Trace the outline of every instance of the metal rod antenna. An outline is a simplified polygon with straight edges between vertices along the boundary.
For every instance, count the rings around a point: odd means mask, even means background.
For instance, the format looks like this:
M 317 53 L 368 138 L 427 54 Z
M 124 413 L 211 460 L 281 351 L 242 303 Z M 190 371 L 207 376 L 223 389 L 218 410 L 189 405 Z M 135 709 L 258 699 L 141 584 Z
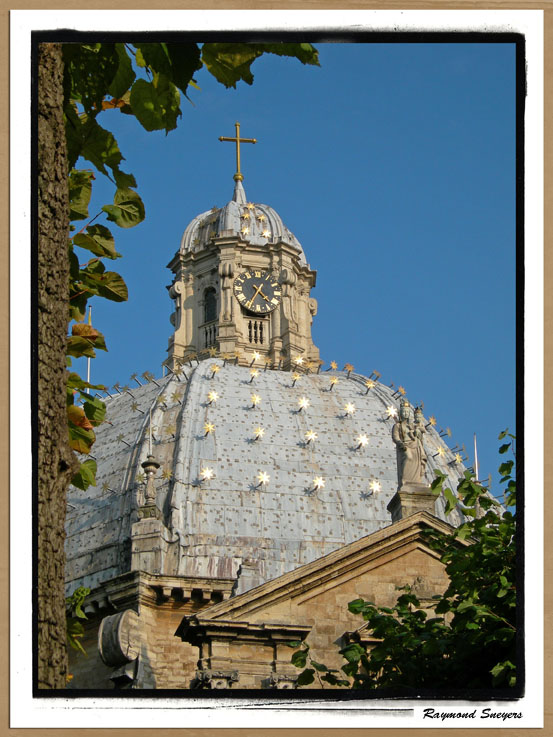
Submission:
M 87 359 L 87 383 L 90 383 L 90 366 L 91 366 L 90 362 L 91 360 L 89 356 Z M 91 306 L 89 305 L 88 321 L 88 325 L 91 326 Z M 86 390 L 89 395 L 90 393 L 90 388 L 86 387 L 88 388 Z
M 149 413 L 149 454 L 151 457 L 152 453 L 152 417 L 151 408 L 150 406 Z
M 474 464 L 475 478 L 477 482 L 479 478 L 479 466 L 478 461 L 477 444 L 476 433 L 474 433 Z

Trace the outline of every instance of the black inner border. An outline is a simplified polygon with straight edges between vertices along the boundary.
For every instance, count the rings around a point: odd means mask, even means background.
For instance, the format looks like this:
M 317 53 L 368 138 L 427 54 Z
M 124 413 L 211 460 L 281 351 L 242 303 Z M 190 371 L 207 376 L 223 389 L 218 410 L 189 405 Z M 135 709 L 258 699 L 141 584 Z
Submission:
M 448 31 L 369 31 L 345 32 L 340 30 L 279 32 L 271 31 L 233 31 L 101 32 L 60 29 L 31 32 L 31 174 L 31 343 L 32 489 L 33 630 L 32 635 L 33 663 L 33 697 L 73 699 L 87 697 L 215 700 L 222 701 L 241 699 L 262 700 L 264 704 L 290 702 L 310 704 L 319 700 L 338 702 L 384 699 L 420 699 L 438 701 L 451 700 L 474 701 L 511 700 L 523 697 L 525 688 L 524 589 L 525 490 L 524 485 L 524 281 L 525 277 L 524 242 L 524 150 L 526 79 L 525 36 L 512 32 Z M 48 42 L 74 43 L 146 41 L 199 43 L 219 41 L 261 43 L 277 42 L 342 43 L 513 43 L 516 49 L 516 403 L 516 429 L 517 441 L 516 464 L 517 500 L 517 627 L 517 686 L 512 689 L 447 689 L 439 690 L 415 689 L 411 690 L 379 689 L 370 692 L 312 689 L 302 691 L 281 689 L 269 690 L 237 689 L 212 691 L 181 689 L 102 690 L 98 689 L 37 689 L 37 658 L 38 632 L 36 614 L 37 610 L 38 464 L 38 400 L 36 388 L 38 384 L 38 306 L 37 297 L 38 199 L 37 186 L 38 126 L 37 111 L 38 89 L 38 44 Z M 359 713 L 371 713 L 373 709 L 360 709 Z M 309 710 L 317 710 L 314 703 Z

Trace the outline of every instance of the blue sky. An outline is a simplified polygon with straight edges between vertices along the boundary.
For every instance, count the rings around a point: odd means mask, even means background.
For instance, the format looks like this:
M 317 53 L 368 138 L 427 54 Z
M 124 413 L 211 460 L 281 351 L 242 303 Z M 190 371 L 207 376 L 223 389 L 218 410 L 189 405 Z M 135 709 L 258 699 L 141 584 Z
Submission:
M 314 340 L 326 362 L 352 363 L 360 374 L 380 370 L 383 382 L 404 386 L 412 403 L 424 402 L 426 416 L 435 415 L 439 426 L 452 428 L 451 445 L 465 443 L 472 464 L 473 433 L 477 432 L 481 477 L 494 473 L 494 490 L 497 494 L 498 432 L 515 426 L 515 50 L 514 44 L 373 43 L 318 43 L 321 68 L 304 66 L 296 60 L 265 56 L 253 63 L 254 83 L 228 91 L 203 70 L 196 76 L 201 89 L 191 91 L 192 103 L 182 100 L 183 115 L 175 132 L 146 133 L 133 118 L 111 111 L 101 115 L 99 122 L 114 132 L 126 160 L 122 168 L 135 174 L 148 217 L 139 227 L 125 231 L 111 226 L 123 258 L 107 266 L 122 273 L 131 292 L 127 304 L 92 299 L 93 324 L 105 334 L 109 352 L 92 361 L 92 382 L 128 384 L 131 373 L 149 371 L 160 376 L 172 327 L 168 320 L 173 308 L 166 289 L 172 277 L 166 265 L 178 249 L 184 228 L 195 215 L 231 199 L 235 166 L 234 145 L 219 142 L 219 136 L 234 136 L 234 121 L 241 122 L 241 136 L 258 138 L 257 145 L 242 145 L 242 168 L 247 199 L 273 206 L 302 244 L 310 266 L 318 271 L 313 295 L 320 305 L 313 327 Z M 91 215 L 113 199 L 112 184 L 99 174 L 95 182 Z

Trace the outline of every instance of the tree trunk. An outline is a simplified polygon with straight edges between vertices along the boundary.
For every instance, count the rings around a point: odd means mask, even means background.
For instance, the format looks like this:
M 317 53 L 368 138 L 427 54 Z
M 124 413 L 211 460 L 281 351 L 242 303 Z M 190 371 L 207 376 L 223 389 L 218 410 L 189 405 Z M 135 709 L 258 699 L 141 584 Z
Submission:
M 67 250 L 69 215 L 67 175 L 67 157 L 63 117 L 63 64 L 60 44 L 40 44 L 38 59 L 38 303 L 38 507 L 37 511 L 38 555 L 37 583 L 38 651 L 38 688 L 65 688 L 67 668 L 64 578 L 64 529 L 66 506 L 66 489 L 79 464 L 69 446 L 67 429 L 65 352 L 68 323 L 68 295 L 69 273 Z

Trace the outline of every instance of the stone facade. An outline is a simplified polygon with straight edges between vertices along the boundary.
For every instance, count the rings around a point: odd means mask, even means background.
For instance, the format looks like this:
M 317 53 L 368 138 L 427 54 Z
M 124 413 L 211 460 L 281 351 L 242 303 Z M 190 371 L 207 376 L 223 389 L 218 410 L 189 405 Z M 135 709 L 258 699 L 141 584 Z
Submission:
M 337 669 L 344 663 L 337 651 L 354 638 L 370 647 L 372 640 L 364 633 L 362 619 L 348 612 L 347 604 L 355 598 L 364 598 L 382 606 L 391 606 L 397 598 L 399 586 L 411 585 L 423 603 L 430 604 L 433 595 L 442 593 L 447 586 L 447 577 L 436 553 L 428 548 L 421 533 L 425 527 L 431 527 L 447 534 L 452 528 L 425 512 L 419 512 L 323 557 L 238 596 L 230 597 L 233 581 L 186 581 L 135 573 L 109 581 L 89 604 L 90 619 L 84 644 L 90 651 L 88 659 L 77 658 L 71 666 L 74 688 L 207 689 L 258 689 L 293 688 L 298 672 L 289 660 L 293 651 L 286 643 L 299 640 L 309 642 L 313 658 Z M 100 622 L 99 649 L 94 645 L 94 634 Z

